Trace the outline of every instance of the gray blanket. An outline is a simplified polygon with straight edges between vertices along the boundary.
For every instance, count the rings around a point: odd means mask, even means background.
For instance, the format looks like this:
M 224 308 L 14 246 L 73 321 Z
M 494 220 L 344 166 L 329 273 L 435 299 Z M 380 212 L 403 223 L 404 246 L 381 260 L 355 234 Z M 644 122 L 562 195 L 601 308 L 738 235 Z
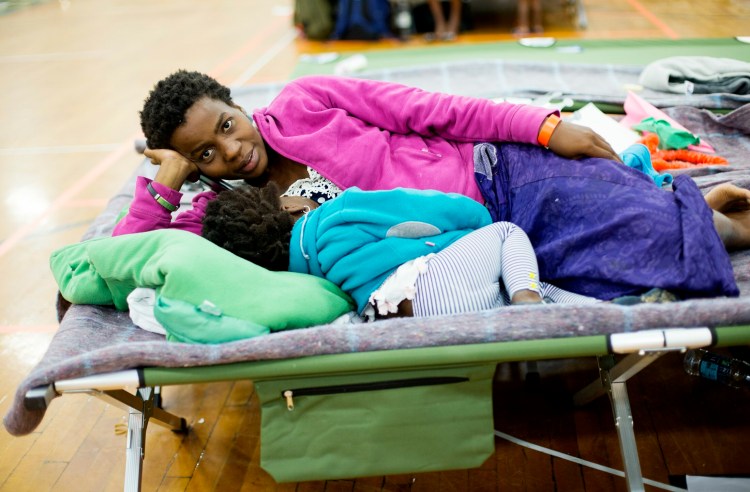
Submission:
M 726 93 L 692 94 L 666 92 L 644 87 L 640 79 L 645 67 L 640 65 L 534 62 L 507 60 L 470 60 L 462 62 L 447 62 L 443 64 L 363 71 L 355 73 L 350 76 L 397 82 L 427 90 L 492 99 L 535 99 L 550 94 L 557 94 L 554 101 L 569 99 L 583 103 L 589 102 L 622 105 L 629 91 L 633 91 L 658 108 L 681 106 L 714 109 L 734 109 L 750 102 L 750 95 Z M 248 111 L 267 105 L 280 89 L 283 84 L 267 84 L 241 88 L 233 92 L 235 100 Z
M 606 304 L 591 306 L 521 306 L 448 317 L 386 320 L 364 325 L 340 326 L 323 326 L 283 332 L 252 339 L 212 346 L 169 343 L 162 337 L 135 327 L 126 313 L 103 307 L 76 305 L 69 308 L 47 352 L 41 361 L 18 387 L 15 398 L 4 419 L 5 426 L 10 434 L 22 435 L 32 432 L 43 418 L 44 411 L 25 409 L 23 401 L 27 389 L 59 380 L 143 366 L 177 367 L 215 365 L 241 361 L 284 359 L 330 354 L 438 346 L 456 346 L 466 344 L 606 334 L 655 328 L 736 325 L 750 324 L 750 251 L 731 254 L 741 296 L 736 299 L 697 300 L 667 304 L 646 304 L 629 307 Z M 727 180 L 750 189 L 750 104 L 725 116 L 717 117 L 706 111 L 690 107 L 669 108 L 666 112 L 693 132 L 708 138 L 719 154 L 725 156 L 732 165 L 693 170 L 694 179 L 704 190 Z M 91 226 L 84 239 L 109 234 L 118 213 L 133 195 L 134 177 L 123 188 Z
M 656 61 L 646 66 L 641 75 L 639 80 L 645 87 L 659 91 L 681 94 L 702 94 L 725 93 L 744 95 L 750 94 L 750 63 L 728 58 L 680 56 L 668 58 Z

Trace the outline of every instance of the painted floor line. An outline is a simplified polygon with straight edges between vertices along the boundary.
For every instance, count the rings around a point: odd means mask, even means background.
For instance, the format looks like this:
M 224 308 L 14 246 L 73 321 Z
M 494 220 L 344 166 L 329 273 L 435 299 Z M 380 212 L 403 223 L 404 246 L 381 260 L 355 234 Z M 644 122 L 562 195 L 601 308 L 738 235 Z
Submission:
M 8 55 L 0 56 L 0 63 L 38 62 L 79 60 L 105 57 L 108 52 L 99 50 L 97 51 L 67 52 L 61 52 L 15 55 Z
M 671 39 L 678 39 L 681 37 L 665 23 L 645 7 L 637 0 L 627 0 L 635 10 L 639 13 Z
M 5 155 L 34 155 L 57 154 L 83 153 L 100 152 L 110 152 L 116 150 L 121 143 L 113 143 L 109 144 L 76 145 L 60 146 L 32 147 L 0 148 L 0 156 Z
M 215 78 L 220 79 L 225 71 L 258 46 L 259 43 L 268 38 L 277 30 L 281 27 L 287 26 L 290 20 L 286 18 L 276 17 L 261 31 L 259 31 L 240 48 L 226 59 L 211 70 L 208 73 Z
M 0 326 L 0 334 L 18 334 L 41 333 L 53 333 L 57 331 L 59 327 L 58 325 L 45 325 L 27 326 L 17 325 L 15 326 Z
M 66 203 L 60 205 L 65 208 L 79 208 L 100 207 L 104 207 L 109 201 L 109 199 L 97 199 L 94 198 L 90 199 L 80 199 L 70 200 Z
M 132 152 L 134 147 L 133 141 L 143 136 L 138 132 L 122 143 L 76 182 L 55 199 L 47 209 L 0 243 L 0 257 L 3 256 L 25 238 L 33 233 L 38 226 L 54 211 L 65 206 L 69 202 L 75 198 L 77 194 L 111 167 L 128 151 Z M 239 49 L 217 65 L 214 69 L 209 72 L 213 77 L 217 78 L 234 63 L 276 30 L 288 23 L 288 18 L 276 17 L 264 30 L 260 31 Z
M 260 70 L 297 38 L 297 34 L 295 30 L 291 30 L 272 46 L 254 63 L 247 69 L 230 85 L 233 86 L 242 86 L 255 76 Z
M 24 238 L 25 239 L 35 239 L 43 237 L 47 237 L 74 229 L 81 229 L 81 235 L 85 232 L 88 227 L 97 216 L 93 213 L 90 218 L 73 222 L 64 223 L 48 229 L 39 228 Z
M 54 200 L 48 208 L 34 219 L 26 223 L 26 225 L 19 229 L 0 244 L 0 258 L 4 255 L 22 240 L 29 235 L 54 211 L 60 208 L 74 197 L 83 189 L 90 184 L 108 169 L 127 152 L 133 152 L 132 143 L 136 135 L 123 144 L 107 156 L 72 185 Z

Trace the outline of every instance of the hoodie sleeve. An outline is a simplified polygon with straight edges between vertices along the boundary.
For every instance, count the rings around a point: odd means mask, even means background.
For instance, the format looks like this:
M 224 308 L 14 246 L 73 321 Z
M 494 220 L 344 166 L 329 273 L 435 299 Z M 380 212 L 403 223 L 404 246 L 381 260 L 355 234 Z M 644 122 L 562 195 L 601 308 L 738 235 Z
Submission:
M 125 216 L 119 221 L 112 232 L 112 236 L 116 236 L 162 229 L 170 229 L 183 230 L 200 235 L 202 231 L 202 220 L 208 202 L 216 197 L 216 193 L 210 191 L 197 194 L 193 199 L 191 209 L 178 213 L 173 220 L 170 212 L 156 201 L 147 190 L 147 184 L 151 183 L 157 193 L 158 193 L 171 203 L 178 204 L 182 197 L 182 193 L 142 176 L 138 176 L 136 182 L 134 197 Z
M 297 112 L 302 101 L 302 113 L 317 113 L 338 109 L 371 125 L 399 134 L 416 133 L 425 136 L 439 136 L 446 139 L 465 142 L 488 141 L 504 141 L 537 144 L 538 131 L 545 118 L 556 111 L 545 108 L 501 102 L 496 103 L 488 99 L 453 95 L 429 91 L 394 83 L 354 78 L 327 76 L 306 76 L 289 83 L 272 104 L 274 114 L 286 114 L 285 106 L 293 106 Z

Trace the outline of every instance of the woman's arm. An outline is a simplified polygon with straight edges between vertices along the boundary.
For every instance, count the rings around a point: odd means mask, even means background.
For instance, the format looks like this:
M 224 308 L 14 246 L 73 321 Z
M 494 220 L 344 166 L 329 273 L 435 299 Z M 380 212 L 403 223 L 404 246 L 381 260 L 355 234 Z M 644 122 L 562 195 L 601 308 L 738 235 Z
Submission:
M 425 136 L 440 136 L 446 139 L 465 142 L 486 141 L 514 141 L 535 143 L 538 130 L 545 118 L 554 111 L 544 108 L 506 103 L 495 103 L 491 100 L 433 92 L 399 84 L 372 80 L 330 76 L 306 76 L 289 83 L 269 107 L 273 114 L 298 114 L 303 118 L 307 115 L 319 118 L 328 115 L 332 118 L 342 111 L 370 125 L 398 134 L 416 133 Z M 304 118 L 298 124 L 305 126 Z
M 551 135 L 547 147 L 555 153 L 564 157 L 572 158 L 587 157 L 598 157 L 622 162 L 619 156 L 605 139 L 589 128 L 569 122 L 561 121 L 557 126 Z
M 418 88 L 387 82 L 332 76 L 307 76 L 289 83 L 269 108 L 273 114 L 285 114 L 287 108 L 299 117 L 298 124 L 305 126 L 304 116 L 315 118 L 328 117 L 335 120 L 337 109 L 368 124 L 395 133 L 403 134 L 416 133 L 423 136 L 440 136 L 446 139 L 463 142 L 494 141 L 518 142 L 539 145 L 538 138 L 543 123 L 550 114 L 559 114 L 554 110 L 534 106 L 494 102 L 488 99 L 429 92 Z M 605 140 L 588 128 L 561 121 L 549 140 L 548 147 L 555 152 L 566 157 L 592 156 L 619 159 Z
M 202 230 L 202 220 L 208 202 L 215 198 L 216 194 L 211 191 L 200 193 L 194 197 L 191 209 L 178 214 L 172 221 L 172 212 L 157 201 L 148 189 L 149 183 L 156 194 L 174 206 L 178 206 L 183 194 L 151 179 L 139 176 L 136 181 L 135 193 L 127 214 L 118 222 L 113 231 L 113 236 L 163 229 L 177 229 L 200 234 Z

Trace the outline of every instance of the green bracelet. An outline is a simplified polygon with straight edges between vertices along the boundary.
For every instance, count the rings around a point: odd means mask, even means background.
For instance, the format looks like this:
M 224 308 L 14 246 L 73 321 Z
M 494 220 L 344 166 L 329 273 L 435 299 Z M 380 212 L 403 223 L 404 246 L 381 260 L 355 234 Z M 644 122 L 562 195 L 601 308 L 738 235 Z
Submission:
M 176 211 L 179 207 L 174 205 L 168 201 L 162 196 L 158 193 L 156 191 L 153 187 L 151 183 L 147 183 L 147 189 L 156 202 L 157 202 L 166 209 L 172 212 Z

